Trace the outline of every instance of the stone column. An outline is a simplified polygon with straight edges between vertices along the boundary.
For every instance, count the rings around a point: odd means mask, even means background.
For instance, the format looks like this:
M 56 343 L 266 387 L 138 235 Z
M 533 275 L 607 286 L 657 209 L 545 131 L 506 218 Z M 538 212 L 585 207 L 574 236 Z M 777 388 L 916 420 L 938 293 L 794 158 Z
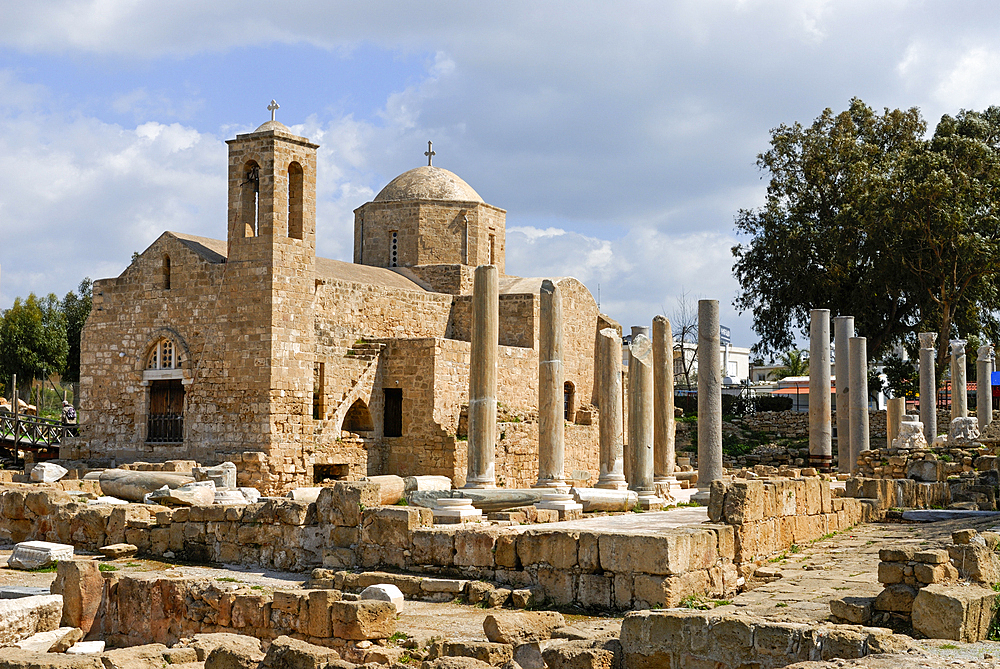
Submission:
M 830 311 L 826 309 L 813 309 L 811 313 L 810 335 L 809 394 L 809 450 L 810 466 L 829 473 L 832 463 L 831 386 L 830 369 Z
M 838 468 L 840 473 L 850 473 L 852 469 L 851 456 L 851 440 L 849 394 L 849 339 L 855 335 L 853 316 L 839 316 L 834 318 L 836 353 L 835 365 L 836 385 L 836 410 L 838 457 Z
M 534 487 L 552 487 L 569 491 L 565 481 L 564 462 L 564 390 L 562 329 L 563 325 L 561 295 L 558 287 L 547 279 L 542 282 L 540 293 L 539 327 L 538 408 L 539 425 L 538 480 Z
M 869 431 L 867 365 L 866 337 L 852 337 L 849 341 L 850 364 L 849 375 L 851 423 L 851 452 L 852 472 L 856 470 L 858 457 L 861 452 L 870 450 Z
M 600 472 L 596 487 L 618 490 L 625 490 L 628 486 L 623 472 L 624 460 L 623 410 L 621 363 L 622 341 L 620 334 L 614 328 L 604 328 L 598 334 L 597 361 L 595 373 L 598 386 Z
M 966 358 L 965 346 L 966 340 L 957 339 L 950 341 L 952 355 L 951 356 L 951 419 L 968 417 Z
M 498 269 L 492 265 L 484 265 L 476 268 L 474 277 L 472 313 L 470 371 L 468 465 L 465 488 L 495 488 L 496 401 L 499 312 Z
M 901 424 L 904 419 L 905 411 L 905 398 L 902 397 L 889 399 L 887 405 L 887 447 L 891 448 L 893 442 L 900 432 Z
M 653 344 L 654 430 L 654 482 L 669 484 L 674 481 L 675 455 L 674 377 L 672 329 L 669 320 L 661 314 L 653 319 Z
M 977 416 L 980 433 L 992 420 L 992 387 L 991 374 L 993 370 L 993 345 L 985 345 L 980 347 L 977 352 Z
M 654 484 L 653 427 L 654 418 L 653 401 L 653 365 L 652 344 L 644 334 L 639 334 L 632 339 L 629 349 L 629 453 L 632 458 L 631 467 L 632 478 L 629 482 L 629 488 L 638 494 L 640 506 L 645 509 L 661 507 L 664 501 L 656 496 Z
M 920 343 L 919 357 L 920 411 L 920 419 L 923 424 L 924 434 L 928 444 L 932 444 L 937 435 L 936 415 L 936 397 L 937 383 L 935 367 L 937 333 L 930 332 L 918 333 L 918 339 Z
M 719 302 L 715 300 L 699 300 L 698 367 L 698 491 L 691 500 L 707 505 L 712 481 L 722 478 L 724 474 L 722 458 L 722 418 Z

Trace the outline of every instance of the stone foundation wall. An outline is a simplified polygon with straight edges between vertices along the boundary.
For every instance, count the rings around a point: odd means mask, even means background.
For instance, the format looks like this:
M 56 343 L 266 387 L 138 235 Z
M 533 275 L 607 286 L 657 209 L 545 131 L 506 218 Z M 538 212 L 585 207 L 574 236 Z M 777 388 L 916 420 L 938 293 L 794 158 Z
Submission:
M 538 420 L 499 423 L 496 459 L 497 486 L 510 488 L 526 488 L 536 484 L 538 475 Z M 590 484 L 596 483 L 599 472 L 599 450 L 598 446 L 599 428 L 598 424 L 582 425 L 566 423 L 564 430 L 565 454 L 565 473 L 568 478 L 576 471 L 587 471 L 590 475 Z
M 926 483 L 908 479 L 879 479 L 853 478 L 846 482 L 845 494 L 849 498 L 856 498 L 874 502 L 881 511 L 893 508 L 907 508 L 922 509 L 946 506 L 951 503 L 951 491 L 948 482 Z
M 734 528 L 734 561 L 740 565 L 751 565 L 759 559 L 788 549 L 794 544 L 801 544 L 850 527 L 861 522 L 871 522 L 881 518 L 876 500 L 833 497 L 828 482 L 818 478 L 739 481 L 729 483 L 719 480 L 712 483 L 708 516 L 712 522 L 724 523 Z
M 670 667 L 712 667 L 716 669 L 734 669 L 748 667 L 771 669 L 805 661 L 861 658 L 870 654 L 906 652 L 912 646 L 907 637 L 897 636 L 887 629 L 844 625 L 818 625 L 802 623 L 774 622 L 751 616 L 688 611 L 641 611 L 629 613 L 623 621 L 621 639 L 625 665 L 631 669 Z
M 856 475 L 862 478 L 890 478 L 899 479 L 906 478 L 908 469 L 912 463 L 926 460 L 942 462 L 945 476 L 957 475 L 964 472 L 983 471 L 994 468 L 996 458 L 992 453 L 992 449 L 986 447 L 970 448 L 931 448 L 911 450 L 907 449 L 875 448 L 859 453 Z
M 206 579 L 150 577 L 109 575 L 105 577 L 104 613 L 103 620 L 105 637 L 110 646 L 125 647 L 148 643 L 174 644 L 180 639 L 202 633 L 232 633 L 248 635 L 267 641 L 286 635 L 318 645 L 331 646 L 343 645 L 348 640 L 387 638 L 395 631 L 396 608 L 390 603 L 371 601 L 345 602 L 338 591 L 325 590 L 265 592 L 252 590 L 247 585 Z M 366 624 L 357 623 L 360 617 Z
M 749 430 L 787 438 L 803 438 L 808 437 L 808 430 L 809 416 L 808 412 L 789 411 L 767 411 L 733 419 L 733 423 Z M 874 446 L 874 439 L 886 439 L 886 411 L 873 411 L 869 410 L 869 433 Z M 832 426 L 836 427 L 836 411 L 832 411 Z
M 238 563 L 299 572 L 323 565 L 331 569 L 390 568 L 420 574 L 488 580 L 520 588 L 535 588 L 540 597 L 558 605 L 575 605 L 602 610 L 678 605 L 688 595 L 723 597 L 735 593 L 741 580 L 734 559 L 734 528 L 726 525 L 710 525 L 645 532 L 583 531 L 527 526 L 472 525 L 434 526 L 431 510 L 417 507 L 379 507 L 379 485 L 368 482 L 339 482 L 323 490 L 318 501 L 312 504 L 274 499 L 248 505 L 196 507 L 171 509 L 152 505 L 89 506 L 77 504 L 65 492 L 9 490 L 0 493 L 0 533 L 6 541 L 41 540 L 69 543 L 86 550 L 124 541 L 137 545 L 141 555 L 160 556 L 167 554 L 198 562 Z

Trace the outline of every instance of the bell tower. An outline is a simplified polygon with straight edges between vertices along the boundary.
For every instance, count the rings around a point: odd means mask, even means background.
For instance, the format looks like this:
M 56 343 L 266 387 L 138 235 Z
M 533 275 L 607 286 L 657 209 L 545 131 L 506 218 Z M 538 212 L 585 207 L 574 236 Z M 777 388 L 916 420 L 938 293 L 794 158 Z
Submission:
M 228 200 L 228 257 L 230 262 L 244 260 L 279 260 L 272 253 L 282 246 L 315 256 L 315 229 L 316 153 L 318 146 L 307 139 L 293 134 L 287 127 L 273 118 L 277 105 L 272 101 L 271 109 L 272 119 L 251 132 L 227 141 L 229 149 Z

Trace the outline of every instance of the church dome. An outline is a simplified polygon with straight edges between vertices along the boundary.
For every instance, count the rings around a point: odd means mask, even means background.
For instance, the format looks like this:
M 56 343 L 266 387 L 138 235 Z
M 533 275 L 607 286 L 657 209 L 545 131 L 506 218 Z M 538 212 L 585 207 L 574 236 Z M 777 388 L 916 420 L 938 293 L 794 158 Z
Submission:
M 447 170 L 432 166 L 421 166 L 401 174 L 384 187 L 373 201 L 379 202 L 415 200 L 427 200 L 473 202 L 484 202 L 476 191 L 457 175 Z
M 271 120 L 264 123 L 257 128 L 254 133 L 269 131 L 273 131 L 282 132 L 288 134 L 294 134 L 285 125 L 278 121 L 274 120 Z

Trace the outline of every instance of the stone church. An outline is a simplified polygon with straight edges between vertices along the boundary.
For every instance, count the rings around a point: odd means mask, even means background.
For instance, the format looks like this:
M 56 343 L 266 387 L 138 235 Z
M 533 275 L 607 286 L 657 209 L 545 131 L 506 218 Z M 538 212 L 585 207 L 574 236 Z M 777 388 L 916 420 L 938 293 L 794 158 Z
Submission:
M 81 339 L 81 435 L 62 455 L 106 464 L 189 459 L 205 464 L 236 461 L 241 482 L 271 493 L 326 480 L 381 474 L 449 476 L 459 486 L 465 482 L 467 448 L 464 416 L 468 399 L 472 275 L 477 265 L 494 264 L 500 272 L 499 428 L 496 455 L 498 486 L 527 486 L 537 478 L 537 390 L 539 291 L 542 280 L 505 275 L 505 211 L 484 202 L 474 189 L 452 172 L 428 165 L 405 172 L 355 211 L 354 263 L 316 257 L 316 145 L 273 120 L 229 141 L 228 232 L 226 241 L 164 231 L 120 276 L 94 282 L 92 310 Z M 595 340 L 600 328 L 619 326 L 600 314 L 592 294 L 575 278 L 554 278 L 563 296 L 567 470 L 598 471 L 597 423 L 593 403 Z

